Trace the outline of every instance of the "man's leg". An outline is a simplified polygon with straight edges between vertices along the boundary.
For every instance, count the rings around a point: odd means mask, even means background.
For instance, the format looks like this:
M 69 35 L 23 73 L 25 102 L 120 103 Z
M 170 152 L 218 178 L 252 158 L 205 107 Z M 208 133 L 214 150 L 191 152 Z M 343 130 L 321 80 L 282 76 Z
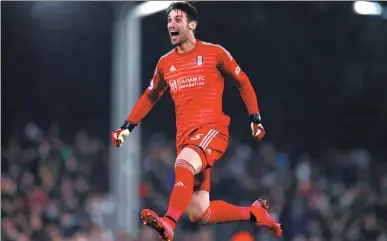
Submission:
M 185 211 L 189 204 L 192 198 L 193 191 L 194 185 L 194 176 L 200 172 L 202 168 L 202 162 L 200 157 L 195 149 L 197 147 L 189 146 L 184 148 L 177 158 L 175 165 L 175 184 L 170 197 L 169 206 L 165 216 L 170 219 L 174 222 L 177 222 Z
M 223 201 L 210 201 L 210 192 L 211 172 L 212 168 L 206 168 L 203 172 L 196 176 L 196 180 L 199 182 L 192 196 L 192 199 L 186 211 L 191 221 L 200 223 L 201 224 L 205 224 L 222 223 L 238 221 L 248 221 L 251 217 L 249 207 L 239 207 L 228 203 Z
M 249 207 L 241 207 L 222 201 L 209 201 L 209 192 L 201 190 L 194 193 L 192 200 L 187 211 L 191 221 L 201 224 L 214 224 L 234 222 L 247 221 L 253 222 L 258 226 L 262 226 L 268 229 L 269 232 L 275 237 L 280 237 L 282 233 L 280 225 L 272 218 L 268 212 L 268 207 L 265 200 L 257 200 Z
M 147 209 L 141 210 L 141 216 L 145 224 L 155 229 L 159 233 L 163 240 L 172 240 L 174 235 L 174 231 L 176 223 L 187 208 L 191 201 L 194 187 L 194 175 L 198 174 L 202 170 L 202 166 L 207 165 L 202 163 L 202 161 L 197 151 L 197 147 L 188 145 L 181 151 L 176 159 L 175 166 L 175 184 L 171 194 L 168 209 L 164 217 L 160 218 L 152 211 Z
M 207 224 L 224 223 L 242 221 L 249 221 L 252 217 L 248 207 L 239 207 L 228 203 L 223 201 L 210 201 L 208 192 L 204 190 L 194 192 L 192 197 L 192 201 L 187 209 L 187 214 L 189 215 L 191 222 L 196 222 L 200 224 Z
M 210 201 L 210 192 L 211 174 L 212 168 L 207 168 L 201 173 L 196 177 L 200 182 L 196 190 L 193 194 L 191 202 L 187 209 L 187 213 L 189 216 L 191 221 L 196 222 L 200 224 L 206 224 L 223 223 L 239 221 L 249 221 L 251 218 L 251 214 L 248 207 L 239 207 L 228 203 L 223 201 Z M 216 158 L 221 156 L 223 154 L 214 152 L 213 155 L 217 155 Z
M 186 211 L 189 216 L 191 221 L 201 224 L 207 224 L 224 223 L 246 221 L 252 221 L 258 226 L 265 226 L 273 236 L 277 237 L 281 236 L 282 231 L 278 223 L 272 218 L 268 212 L 268 207 L 265 200 L 258 200 L 248 207 L 240 207 L 220 200 L 214 201 L 210 201 L 210 190 L 211 168 L 209 168 L 197 176 L 202 176 L 201 184 L 199 185 L 198 190 L 193 193 L 191 202 Z
M 196 222 L 200 224 L 209 224 L 224 223 L 244 221 L 255 221 L 255 216 L 251 212 L 251 207 L 243 207 L 234 205 L 221 200 L 210 201 L 206 198 L 210 195 L 207 191 L 202 190 L 194 192 L 192 200 L 187 211 L 188 216 L 189 214 L 191 222 Z

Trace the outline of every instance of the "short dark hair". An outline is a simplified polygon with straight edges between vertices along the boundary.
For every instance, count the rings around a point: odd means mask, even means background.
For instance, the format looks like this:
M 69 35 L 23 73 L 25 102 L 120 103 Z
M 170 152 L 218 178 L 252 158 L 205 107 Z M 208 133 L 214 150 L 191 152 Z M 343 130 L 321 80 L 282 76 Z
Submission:
M 196 8 L 189 3 L 187 2 L 172 2 L 168 8 L 167 8 L 166 12 L 169 16 L 169 13 L 173 10 L 180 10 L 186 13 L 187 17 L 187 18 L 189 22 L 194 21 L 198 22 L 198 14 Z

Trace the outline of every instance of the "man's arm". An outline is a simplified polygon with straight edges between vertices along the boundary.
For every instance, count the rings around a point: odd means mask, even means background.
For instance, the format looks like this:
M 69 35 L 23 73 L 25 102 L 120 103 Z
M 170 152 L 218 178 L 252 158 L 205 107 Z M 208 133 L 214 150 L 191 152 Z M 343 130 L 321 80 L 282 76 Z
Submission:
M 252 115 L 259 112 L 257 97 L 254 89 L 248 77 L 241 69 L 238 65 L 236 61 L 227 50 L 220 46 L 219 47 L 219 52 L 218 56 L 219 66 L 222 72 L 232 77 L 233 80 L 240 92 L 241 97 L 248 111 L 249 115 Z
M 168 86 L 163 79 L 163 76 L 159 64 L 156 67 L 154 74 L 152 78 L 149 86 L 144 92 L 141 96 L 128 116 L 127 121 L 132 123 L 136 125 L 150 112 L 153 107 L 163 94 L 168 87 Z
M 226 74 L 231 76 L 239 90 L 242 99 L 247 109 L 248 113 L 250 117 L 252 134 L 255 139 L 260 140 L 264 137 L 265 133 L 265 129 L 263 127 L 261 117 L 259 111 L 258 102 L 256 94 L 254 89 L 247 75 L 243 72 L 239 66 L 236 61 L 227 50 L 220 46 L 219 47 L 219 51 L 218 58 L 219 66 L 222 72 Z
M 116 147 L 120 147 L 125 139 L 129 136 L 131 132 L 140 121 L 150 112 L 154 105 L 160 98 L 168 87 L 168 86 L 163 79 L 163 74 L 161 69 L 159 65 L 160 61 L 157 65 L 149 86 L 141 96 L 128 116 L 124 123 L 120 128 L 116 130 L 111 133 L 111 138 L 113 143 Z

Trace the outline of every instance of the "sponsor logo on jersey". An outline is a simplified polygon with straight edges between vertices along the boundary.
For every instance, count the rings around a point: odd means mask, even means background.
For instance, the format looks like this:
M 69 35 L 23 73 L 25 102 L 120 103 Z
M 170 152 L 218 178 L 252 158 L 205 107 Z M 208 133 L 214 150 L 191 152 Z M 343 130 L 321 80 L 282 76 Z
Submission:
M 205 76 L 192 76 L 194 77 L 190 77 L 182 78 L 177 80 L 173 80 L 169 81 L 169 85 L 171 90 L 173 91 L 182 90 L 188 88 L 196 87 L 199 86 L 203 86 L 205 83 Z

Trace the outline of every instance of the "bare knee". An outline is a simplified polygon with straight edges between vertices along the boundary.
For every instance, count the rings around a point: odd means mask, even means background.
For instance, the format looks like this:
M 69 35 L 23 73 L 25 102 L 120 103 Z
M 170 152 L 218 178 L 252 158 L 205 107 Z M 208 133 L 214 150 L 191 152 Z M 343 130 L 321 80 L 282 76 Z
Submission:
M 203 163 L 200 156 L 196 150 L 193 147 L 187 146 L 180 152 L 176 159 L 175 167 L 178 166 L 186 167 L 187 168 L 186 162 L 188 162 L 190 167 L 189 167 L 193 173 L 195 175 L 201 172 L 203 164 Z
M 186 211 L 189 216 L 191 221 L 195 221 L 199 219 L 206 211 L 208 208 L 210 204 L 209 196 L 209 192 L 202 190 L 193 193 L 192 199 Z

